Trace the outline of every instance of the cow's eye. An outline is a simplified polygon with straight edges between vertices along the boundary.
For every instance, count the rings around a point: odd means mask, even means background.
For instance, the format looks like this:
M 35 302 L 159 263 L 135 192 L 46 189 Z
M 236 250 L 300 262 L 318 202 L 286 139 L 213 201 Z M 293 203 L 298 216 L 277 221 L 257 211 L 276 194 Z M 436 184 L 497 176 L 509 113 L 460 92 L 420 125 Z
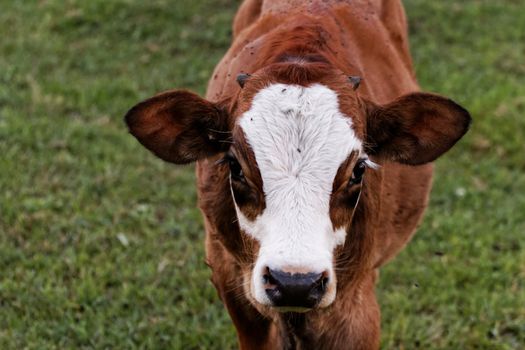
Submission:
M 229 155 L 228 157 L 227 155 L 227 160 L 230 170 L 230 172 L 232 180 L 243 181 L 244 181 L 244 174 L 241 166 L 237 160 L 233 155 Z
M 352 178 L 350 180 L 349 185 L 352 185 L 361 183 L 366 167 L 366 161 L 367 160 L 363 159 L 358 160 L 358 161 L 354 167 L 352 174 Z

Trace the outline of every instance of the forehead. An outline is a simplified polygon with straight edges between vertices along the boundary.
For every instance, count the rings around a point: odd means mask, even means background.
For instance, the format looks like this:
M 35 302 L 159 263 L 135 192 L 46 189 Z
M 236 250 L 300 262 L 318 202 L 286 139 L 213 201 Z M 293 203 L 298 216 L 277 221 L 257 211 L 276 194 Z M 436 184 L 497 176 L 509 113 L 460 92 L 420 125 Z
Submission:
M 338 95 L 335 91 L 321 84 L 314 84 L 309 86 L 291 85 L 276 83 L 259 90 L 253 97 L 250 108 L 239 117 L 237 124 L 244 136 L 243 140 L 252 150 L 263 178 L 278 180 L 290 177 L 300 182 L 310 179 L 333 181 L 338 168 L 346 159 L 352 151 L 361 151 L 362 143 L 354 131 L 352 117 L 341 112 Z

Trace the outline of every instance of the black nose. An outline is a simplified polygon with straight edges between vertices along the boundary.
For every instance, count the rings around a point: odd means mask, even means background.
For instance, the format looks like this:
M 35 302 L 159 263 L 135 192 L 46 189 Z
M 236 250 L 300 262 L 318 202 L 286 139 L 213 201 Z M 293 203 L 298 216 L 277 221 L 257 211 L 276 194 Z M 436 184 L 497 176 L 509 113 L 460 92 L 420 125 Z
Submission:
M 328 280 L 327 273 L 309 273 L 303 274 L 297 273 L 293 274 L 268 268 L 264 276 L 265 290 L 267 295 L 272 302 L 274 306 L 285 307 L 295 307 L 312 308 L 317 304 L 324 294 Z

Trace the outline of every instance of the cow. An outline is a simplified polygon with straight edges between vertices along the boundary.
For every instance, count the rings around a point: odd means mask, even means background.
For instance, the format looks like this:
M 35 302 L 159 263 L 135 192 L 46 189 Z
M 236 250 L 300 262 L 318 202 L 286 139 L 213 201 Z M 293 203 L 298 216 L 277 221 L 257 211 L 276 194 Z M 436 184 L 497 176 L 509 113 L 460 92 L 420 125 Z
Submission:
M 233 42 L 211 76 L 205 99 L 187 90 L 172 90 L 160 93 L 132 107 L 124 118 L 130 132 L 143 146 L 165 161 L 177 164 L 196 162 L 198 197 L 206 232 L 206 261 L 212 271 L 212 281 L 236 328 L 240 349 L 378 349 L 380 341 L 380 312 L 375 294 L 379 268 L 394 257 L 412 237 L 428 203 L 434 160 L 450 149 L 468 130 L 471 120 L 469 113 L 454 101 L 436 94 L 420 92 L 409 52 L 406 18 L 402 4 L 397 0 L 245 0 L 240 6 L 233 23 Z

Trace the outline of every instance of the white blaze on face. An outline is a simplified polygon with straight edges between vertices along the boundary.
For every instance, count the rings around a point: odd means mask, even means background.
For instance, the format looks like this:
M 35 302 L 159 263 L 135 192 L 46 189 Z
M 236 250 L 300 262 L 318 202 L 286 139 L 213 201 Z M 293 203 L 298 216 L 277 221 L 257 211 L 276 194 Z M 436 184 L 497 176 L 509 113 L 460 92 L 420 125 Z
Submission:
M 258 92 L 253 100 L 251 109 L 241 116 L 238 123 L 254 153 L 262 178 L 266 204 L 266 209 L 253 221 L 248 220 L 237 207 L 240 227 L 260 243 L 259 255 L 253 272 L 251 291 L 256 300 L 264 304 L 270 304 L 263 287 L 262 276 L 266 267 L 273 269 L 306 272 L 328 272 L 331 283 L 336 283 L 332 265 L 334 247 L 344 242 L 346 233 L 343 229 L 334 231 L 329 213 L 329 203 L 334 179 L 340 166 L 354 150 L 360 151 L 362 144 L 353 131 L 351 119 L 340 112 L 337 94 L 333 90 L 318 84 L 307 87 L 294 85 L 274 84 Z M 329 288 L 320 306 L 329 305 L 335 297 L 335 288 Z

